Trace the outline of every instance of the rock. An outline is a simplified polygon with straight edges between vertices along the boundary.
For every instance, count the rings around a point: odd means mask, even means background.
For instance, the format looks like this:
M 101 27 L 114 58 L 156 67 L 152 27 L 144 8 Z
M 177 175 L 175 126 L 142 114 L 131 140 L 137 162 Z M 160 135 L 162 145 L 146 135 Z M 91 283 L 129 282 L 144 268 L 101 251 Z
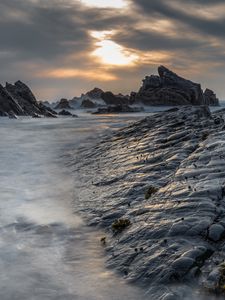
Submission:
M 11 119 L 17 119 L 17 116 L 13 113 L 15 112 L 11 111 L 8 113 L 8 117 Z
M 35 113 L 35 114 L 32 115 L 32 118 L 41 118 L 41 116 Z
M 45 117 L 50 118 L 57 118 L 57 115 L 49 111 L 46 111 L 44 115 Z
M 102 98 L 102 96 L 103 90 L 102 90 L 99 88 L 95 87 L 94 89 L 88 92 L 87 92 L 85 96 L 89 97 L 93 99 L 98 99 Z
M 77 117 L 79 116 L 73 114 L 68 111 L 64 110 L 63 110 L 59 112 L 58 115 L 63 116 Z
M 207 88 L 204 93 L 205 104 L 212 106 L 218 106 L 219 104 L 219 99 L 217 98 L 215 93 L 211 90 Z
M 19 104 L 9 93 L 1 84 L 0 87 L 0 111 L 2 116 L 8 115 L 9 112 L 12 111 L 16 114 L 19 115 L 23 115 L 24 113 L 23 109 L 22 108 Z
M 57 113 L 52 109 L 51 108 L 46 106 L 41 102 L 39 104 L 39 108 L 41 112 L 41 114 L 42 114 L 47 117 L 56 117 Z M 52 116 L 53 115 L 55 116 Z
M 170 70 L 163 66 L 160 66 L 158 69 L 159 76 L 154 75 L 146 76 L 140 89 L 138 93 L 131 93 L 131 101 L 144 103 L 146 105 L 202 105 L 206 104 L 206 101 L 216 103 L 213 105 L 218 105 L 216 101 L 213 97 L 212 93 L 207 92 L 205 97 L 200 84 L 185 79 L 179 76 Z M 204 100 L 206 96 L 207 100 Z
M 9 115 L 5 112 L 0 111 L 0 117 L 7 117 Z
M 55 109 L 72 109 L 72 107 L 70 105 L 68 100 L 64 98 L 63 97 L 57 105 L 56 105 Z
M 215 224 L 211 225 L 209 229 L 209 233 L 208 235 L 209 239 L 210 239 L 215 242 L 219 241 L 223 236 L 225 232 L 225 230 L 223 226 L 219 224 Z
M 112 106 L 123 105 L 127 105 L 132 104 L 130 100 L 130 96 L 127 95 L 125 96 L 121 94 L 116 95 L 109 91 L 105 92 L 99 88 L 95 87 L 94 89 L 90 91 L 85 94 L 83 94 L 79 97 L 74 97 L 71 101 L 70 99 L 69 104 L 74 108 L 91 108 L 107 106 L 111 105 Z
M 104 101 L 106 104 L 107 105 L 129 105 L 130 103 L 130 101 L 129 96 L 124 96 L 120 94 L 118 95 L 116 95 L 109 91 L 105 92 L 103 92 L 101 96 Z
M 18 80 L 14 85 L 7 82 L 5 88 L 0 84 L 0 115 L 9 115 L 15 114 L 13 115 L 28 116 L 32 116 L 36 114 L 41 115 L 47 115 L 49 112 L 54 113 L 51 109 L 38 102 L 29 87 L 22 82 Z
M 82 108 L 86 108 L 91 109 L 92 108 L 96 108 L 96 104 L 92 102 L 92 101 L 88 99 L 84 99 L 82 102 L 81 106 Z

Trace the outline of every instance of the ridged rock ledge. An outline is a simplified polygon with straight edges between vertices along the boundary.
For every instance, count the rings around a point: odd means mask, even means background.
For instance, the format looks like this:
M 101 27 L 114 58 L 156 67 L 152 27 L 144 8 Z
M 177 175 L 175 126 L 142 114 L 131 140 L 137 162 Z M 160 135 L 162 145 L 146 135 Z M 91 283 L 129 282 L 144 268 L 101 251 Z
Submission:
M 111 137 L 105 137 L 103 141 L 92 147 L 78 149 L 71 158 L 71 164 L 84 184 L 79 186 L 80 211 L 89 218 L 90 225 L 101 226 L 105 231 L 105 236 L 101 239 L 108 258 L 108 265 L 116 269 L 128 280 L 143 284 L 151 300 L 186 299 L 214 299 L 210 293 L 224 293 L 223 287 L 225 283 L 224 271 L 225 249 L 225 133 L 224 119 L 225 115 L 224 109 L 212 115 L 206 106 L 195 107 L 190 106 L 177 109 L 173 109 L 146 118 L 119 131 Z

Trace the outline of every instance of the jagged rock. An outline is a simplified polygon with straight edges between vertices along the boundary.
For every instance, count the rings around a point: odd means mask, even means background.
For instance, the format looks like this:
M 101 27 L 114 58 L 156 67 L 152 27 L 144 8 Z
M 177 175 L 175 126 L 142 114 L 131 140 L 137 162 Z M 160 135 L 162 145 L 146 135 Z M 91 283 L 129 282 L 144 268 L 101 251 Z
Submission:
M 104 91 L 99 88 L 95 87 L 94 89 L 88 92 L 87 92 L 85 96 L 87 96 L 93 99 L 100 99 L 102 95 L 103 92 Z
M 81 107 L 84 108 L 95 108 L 96 106 L 96 104 L 92 102 L 92 101 L 88 99 L 84 99 L 82 102 Z
M 63 97 L 57 105 L 56 105 L 55 109 L 72 109 L 72 107 L 70 105 L 68 100 L 64 98 Z
M 205 104 L 212 106 L 218 106 L 219 104 L 219 99 L 217 98 L 215 93 L 211 90 L 207 88 L 204 93 Z
M 45 105 L 47 107 L 51 107 L 51 103 L 50 105 L 49 101 L 42 101 L 41 103 Z
M 41 112 L 41 114 L 42 114 L 47 117 L 53 117 L 50 115 L 52 115 L 56 116 L 57 114 L 54 110 L 49 107 L 45 106 L 42 102 L 40 103 L 39 104 L 39 108 Z
M 134 94 L 133 92 L 131 95 L 131 99 L 135 102 L 141 102 L 147 105 L 202 105 L 207 104 L 202 90 L 201 85 L 185 79 L 179 76 L 165 67 L 161 65 L 158 69 L 159 76 L 152 75 L 150 76 L 146 76 L 144 80 L 143 79 L 143 84 L 138 93 Z M 207 96 L 211 99 L 212 95 L 207 92 Z
M 68 111 L 64 110 L 63 110 L 59 112 L 58 115 L 63 116 L 77 117 L 79 117 L 77 115 L 73 114 Z
M 51 112 L 52 111 L 46 111 L 44 115 L 45 117 L 50 118 L 57 118 L 57 115 L 56 114 Z
M 54 112 L 49 108 L 48 108 L 41 103 L 38 103 L 35 97 L 29 87 L 22 82 L 18 80 L 14 85 L 7 82 L 5 88 L 0 84 L 0 115 L 4 116 L 5 115 L 22 115 L 20 116 L 28 115 L 26 116 L 41 115 L 49 116 Z
M 38 114 L 34 113 L 32 116 L 32 118 L 40 118 L 42 117 Z
M 116 95 L 109 91 L 105 92 L 103 92 L 101 98 L 102 96 L 102 98 L 106 104 L 107 105 L 129 105 L 130 103 L 129 96 L 124 96 L 120 94 L 118 95 Z
M 0 109 L 1 115 L 5 115 L 6 114 L 8 115 L 9 112 L 12 111 L 16 114 L 18 115 L 22 115 L 24 113 L 22 108 L 18 103 L 8 92 L 1 84 L 0 86 Z
M 11 111 L 8 113 L 8 117 L 11 119 L 17 119 L 17 116 L 13 113 L 15 112 Z

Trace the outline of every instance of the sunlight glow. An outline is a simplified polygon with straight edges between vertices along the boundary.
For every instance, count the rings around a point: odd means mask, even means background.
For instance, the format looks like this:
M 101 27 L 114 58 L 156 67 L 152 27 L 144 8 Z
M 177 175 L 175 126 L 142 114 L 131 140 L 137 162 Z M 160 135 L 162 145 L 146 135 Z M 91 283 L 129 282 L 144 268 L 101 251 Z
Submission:
M 123 8 L 127 6 L 127 4 L 125 0 L 80 0 L 81 2 L 82 3 L 88 6 L 92 7 L 109 8 Z
M 93 31 L 89 33 L 91 34 L 90 35 L 97 40 L 95 44 L 96 48 L 92 53 L 91 55 L 97 58 L 102 64 L 116 66 L 127 66 L 135 64 L 135 63 L 138 59 L 139 58 L 137 54 L 130 51 L 130 50 L 123 47 L 111 39 L 113 35 L 116 32 L 112 31 Z
M 132 54 L 128 51 L 118 44 L 110 40 L 104 40 L 97 43 L 96 42 L 97 48 L 92 54 L 101 59 L 102 63 L 106 64 L 115 65 L 129 65 L 135 62 L 138 58 L 137 54 Z
M 65 69 L 61 68 L 59 69 L 49 70 L 43 71 L 38 74 L 38 77 L 46 77 L 62 79 L 73 78 L 83 78 L 91 80 L 104 81 L 110 81 L 119 79 L 115 76 L 115 75 L 100 69 L 92 71 L 88 70 L 72 69 Z

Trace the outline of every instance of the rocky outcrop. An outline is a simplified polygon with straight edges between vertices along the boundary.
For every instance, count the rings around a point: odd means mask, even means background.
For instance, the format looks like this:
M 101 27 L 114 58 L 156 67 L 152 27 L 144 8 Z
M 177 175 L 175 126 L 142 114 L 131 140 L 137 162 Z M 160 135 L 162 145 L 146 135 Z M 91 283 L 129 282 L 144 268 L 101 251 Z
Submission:
M 87 108 L 91 109 L 96 107 L 96 104 L 90 100 L 89 99 L 85 99 L 82 101 L 81 108 Z
M 17 102 L 1 84 L 0 86 L 0 115 L 4 116 L 9 114 L 8 113 L 11 111 L 18 115 L 23 115 L 24 113 L 23 109 L 22 108 L 19 104 L 18 101 Z
M 136 281 L 146 287 L 149 300 L 170 299 L 176 300 L 191 299 L 215 299 L 212 295 L 204 298 L 203 286 L 206 286 L 206 296 L 209 288 L 217 292 L 220 287 L 224 298 L 225 270 L 224 266 L 225 254 L 225 188 L 224 179 L 225 161 L 224 110 L 212 114 L 207 106 L 186 106 L 155 114 L 119 130 L 113 135 L 106 137 L 101 141 L 76 152 L 74 156 L 77 175 L 84 184 L 81 188 L 79 182 L 76 186 L 79 190 L 81 210 L 85 215 L 89 214 L 89 224 L 103 227 L 106 231 L 103 242 L 108 256 L 107 265 L 113 267 L 131 282 Z M 215 270 L 219 271 L 219 276 L 213 277 Z M 122 226 L 115 232 L 115 224 Z
M 55 109 L 72 109 L 72 107 L 70 105 L 68 100 L 64 98 L 63 97 L 57 105 L 56 105 Z
M 154 75 L 148 76 L 147 75 L 143 81 L 143 84 L 138 93 L 132 93 L 130 99 L 131 97 L 131 102 L 141 102 L 147 105 L 201 105 L 208 104 L 207 101 L 211 103 L 217 103 L 213 99 L 212 101 L 213 95 L 208 92 L 204 95 L 200 84 L 199 84 L 183 78 L 179 76 L 175 73 L 163 66 L 158 67 L 158 76 Z
M 102 97 L 103 90 L 102 90 L 99 88 L 95 87 L 94 89 L 86 93 L 85 96 L 89 97 L 93 99 L 98 99 L 102 98 L 101 95 Z
M 73 114 L 66 110 L 63 110 L 59 112 L 58 115 L 63 116 L 72 117 L 76 117 L 77 119 L 78 116 L 74 114 Z
M 0 84 L 0 115 L 4 115 L 8 116 L 15 115 L 24 116 L 41 115 L 45 116 L 50 117 L 54 114 L 52 110 L 41 103 L 38 102 L 29 87 L 22 82 L 18 81 L 14 84 L 6 83 L 6 86 L 4 87 Z
M 107 105 L 129 105 L 130 103 L 129 96 L 123 96 L 122 94 L 116 95 L 109 91 L 105 92 L 103 92 L 101 98 L 102 96 L 102 98 L 106 104 Z
M 205 104 L 212 106 L 218 106 L 219 104 L 219 100 L 216 95 L 212 90 L 208 89 L 206 89 L 204 93 Z
M 79 97 L 75 97 L 71 100 L 69 102 L 70 106 L 74 108 L 89 108 L 89 109 L 97 107 L 114 106 L 123 105 L 127 105 L 131 104 L 129 95 L 125 96 L 121 94 L 116 95 L 109 91 L 104 92 L 104 91 L 99 88 L 95 88 L 85 94 L 83 94 Z

